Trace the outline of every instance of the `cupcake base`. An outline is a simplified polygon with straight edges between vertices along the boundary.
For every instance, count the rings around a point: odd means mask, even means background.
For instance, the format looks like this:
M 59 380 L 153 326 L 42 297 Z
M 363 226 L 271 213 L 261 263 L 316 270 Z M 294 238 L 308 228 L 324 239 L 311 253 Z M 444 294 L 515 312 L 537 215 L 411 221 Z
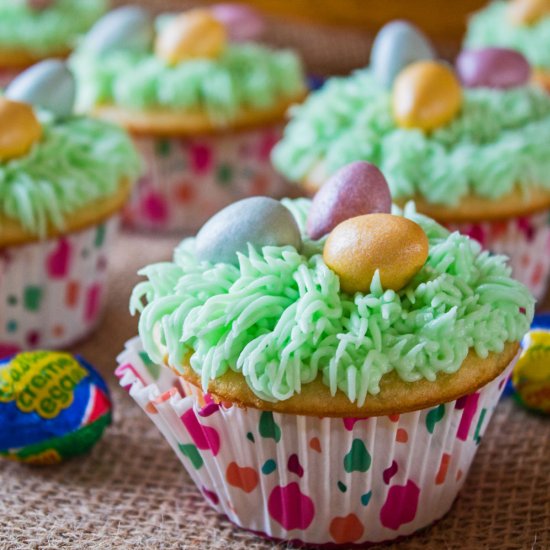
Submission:
M 175 375 L 167 368 L 151 363 L 137 338 L 129 342 L 126 349 L 119 357 L 116 373 L 122 385 L 161 431 L 211 506 L 241 527 L 274 539 L 314 545 L 341 545 L 377 543 L 409 535 L 441 518 L 450 508 L 463 484 L 472 460 L 509 375 L 514 361 L 494 380 L 471 395 L 427 409 L 396 415 L 363 419 L 316 417 L 274 413 L 216 403 L 209 395 Z
M 39 242 L 10 246 L 0 249 L 0 295 L 2 300 L 3 322 L 0 326 L 0 357 L 25 349 L 65 347 L 81 339 L 93 330 L 99 321 L 105 298 L 108 254 L 119 224 L 119 216 L 114 216 L 102 223 L 77 232 Z

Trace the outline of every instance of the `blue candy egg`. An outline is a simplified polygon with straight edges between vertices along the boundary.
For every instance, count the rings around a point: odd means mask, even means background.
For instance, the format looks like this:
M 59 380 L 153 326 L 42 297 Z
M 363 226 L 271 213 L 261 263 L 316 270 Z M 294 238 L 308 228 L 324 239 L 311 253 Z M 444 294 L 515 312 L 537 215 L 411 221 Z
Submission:
M 264 246 L 281 246 L 290 245 L 300 251 L 302 242 L 299 228 L 290 211 L 278 201 L 267 197 L 252 197 L 234 203 L 214 215 L 199 231 L 196 238 L 196 254 L 200 260 L 216 263 L 224 262 L 236 265 L 238 263 L 237 252 L 247 253 L 249 243 L 258 249 Z
M 372 72 L 379 83 L 389 90 L 398 74 L 405 67 L 411 63 L 422 60 L 431 60 L 435 58 L 435 52 L 426 37 L 413 25 L 405 21 L 398 20 L 388 23 L 381 29 L 376 37 L 371 50 L 370 65 Z
M 50 59 L 37 63 L 16 77 L 6 89 L 5 96 L 13 100 L 30 104 L 51 111 L 56 117 L 63 118 L 69 116 L 73 113 L 76 93 L 76 87 L 75 80 L 65 63 L 59 60 Z

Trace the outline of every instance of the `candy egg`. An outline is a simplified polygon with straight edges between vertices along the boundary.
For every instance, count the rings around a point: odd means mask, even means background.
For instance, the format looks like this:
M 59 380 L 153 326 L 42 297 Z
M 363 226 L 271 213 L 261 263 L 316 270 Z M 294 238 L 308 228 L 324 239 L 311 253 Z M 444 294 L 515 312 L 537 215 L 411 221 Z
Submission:
M 529 25 L 535 23 L 544 17 L 550 14 L 550 0 L 513 0 L 508 5 L 508 17 L 511 22 L 516 25 Z
M 323 258 L 328 267 L 339 276 L 341 288 L 347 293 L 368 292 L 376 270 L 378 270 L 383 288 L 397 291 L 404 287 L 425 263 L 428 256 L 428 238 L 420 226 L 407 218 L 383 213 L 359 216 L 342 222 L 331 232 L 325 244 Z
M 250 41 L 256 39 L 263 33 L 265 25 L 263 19 L 256 10 L 246 5 L 234 3 L 225 3 L 211 6 L 212 13 L 215 18 L 225 26 L 230 41 L 237 42 Z
M 531 73 L 530 65 L 522 54 L 514 50 L 503 48 L 492 47 L 476 50 L 463 50 L 456 59 L 456 69 L 460 80 L 464 86 L 469 88 L 482 87 L 505 89 L 524 85 L 529 82 Z
M 22 156 L 28 152 L 34 143 L 38 141 L 42 134 L 42 127 L 37 119 L 31 106 L 0 97 L 0 161 L 5 161 Z
M 31 104 L 52 111 L 58 118 L 66 117 L 72 114 L 76 95 L 76 86 L 74 77 L 62 61 L 51 59 L 36 64 L 16 77 L 6 89 L 5 96 L 13 100 Z
M 145 9 L 135 6 L 124 6 L 110 12 L 97 21 L 87 34 L 83 44 L 83 49 L 99 54 L 114 50 L 130 50 L 138 52 L 144 52 L 149 50 L 153 42 L 154 26 L 151 16 Z
M 399 74 L 394 84 L 392 102 L 394 117 L 398 126 L 405 128 L 416 128 L 427 131 L 440 127 L 451 121 L 460 110 L 462 102 L 462 92 L 459 81 L 452 70 L 443 63 L 431 61 L 420 61 L 410 65 Z
M 278 201 L 267 197 L 251 197 L 234 203 L 214 215 L 199 231 L 196 238 L 196 254 L 199 259 L 213 263 L 225 263 L 238 264 L 237 252 L 247 253 L 249 243 L 259 250 L 262 246 L 282 246 L 289 245 L 301 250 L 301 235 L 296 222 L 290 211 Z
M 98 441 L 107 425 L 111 422 L 111 402 L 106 384 L 97 372 L 82 359 L 63 352 L 35 351 L 21 353 L 0 361 L 0 423 L 2 427 L 0 438 L 0 455 L 17 461 L 38 464 L 52 464 L 86 452 Z
M 391 212 L 391 195 L 385 178 L 378 168 L 373 164 L 362 161 L 357 161 L 342 168 L 331 177 L 321 188 L 313 198 L 307 221 L 307 229 L 309 236 L 313 239 L 318 239 L 327 234 L 340 223 L 347 219 L 366 214 Z
M 173 65 L 189 59 L 200 58 L 218 58 L 226 46 L 227 35 L 224 25 L 215 18 L 210 10 L 202 9 L 194 9 L 173 18 L 167 23 L 157 37 L 155 45 L 156 55 L 165 61 L 168 65 Z
M 392 86 L 397 74 L 410 63 L 422 60 L 430 60 L 435 58 L 435 53 L 426 37 L 413 25 L 405 21 L 394 21 L 385 25 L 379 32 L 376 37 L 371 50 L 370 61 L 371 70 L 378 82 L 388 89 Z

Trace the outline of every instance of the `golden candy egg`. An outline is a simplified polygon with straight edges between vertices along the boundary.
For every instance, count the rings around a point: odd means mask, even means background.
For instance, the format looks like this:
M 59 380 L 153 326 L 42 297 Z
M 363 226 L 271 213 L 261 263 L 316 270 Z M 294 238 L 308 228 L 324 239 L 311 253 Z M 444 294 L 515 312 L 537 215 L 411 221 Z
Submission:
M 155 48 L 156 55 L 171 65 L 190 59 L 199 58 L 217 58 L 225 48 L 227 40 L 226 30 L 222 23 L 215 19 L 209 10 L 203 9 L 194 9 L 173 18 L 160 32 L 156 39 Z
M 42 128 L 30 105 L 0 97 L 0 161 L 5 161 L 25 155 L 29 151 L 33 144 L 39 140 L 42 134 Z
M 514 0 L 508 4 L 508 17 L 511 22 L 516 25 L 529 25 L 535 23 L 544 17 L 550 14 L 550 0 Z
M 341 223 L 332 230 L 325 244 L 323 258 L 328 267 L 339 276 L 342 290 L 351 294 L 357 292 L 368 292 L 375 272 L 378 268 L 382 285 L 386 289 L 399 290 L 405 286 L 424 264 L 428 256 L 428 238 L 420 226 L 407 218 L 383 213 L 376 213 L 351 218 Z
M 458 79 L 450 67 L 442 63 L 433 61 L 420 61 L 407 66 L 398 76 L 394 84 L 392 101 L 394 117 L 398 126 L 405 128 L 416 128 L 427 131 L 435 129 L 444 125 L 453 119 L 460 109 L 462 102 L 462 90 Z

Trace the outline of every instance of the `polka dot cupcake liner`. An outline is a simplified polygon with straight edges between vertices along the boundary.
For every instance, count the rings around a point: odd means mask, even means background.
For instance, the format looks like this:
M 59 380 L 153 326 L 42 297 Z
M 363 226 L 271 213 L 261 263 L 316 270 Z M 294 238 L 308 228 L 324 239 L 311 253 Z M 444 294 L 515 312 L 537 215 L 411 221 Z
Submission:
M 313 417 L 276 413 L 216 404 L 209 395 L 179 379 L 168 369 L 152 363 L 143 351 L 139 338 L 133 338 L 118 359 L 117 375 L 123 387 L 157 426 L 211 506 L 238 526 L 269 538 L 313 545 L 344 546 L 382 542 L 409 535 L 433 523 L 448 512 L 463 485 L 472 461 L 513 366 L 514 361 L 493 381 L 471 395 L 424 410 L 368 419 Z
M 108 254 L 119 225 L 119 216 L 115 216 L 101 224 L 53 239 L 0 249 L 0 351 L 0 357 L 25 349 L 46 348 L 63 348 L 81 339 L 94 329 L 99 320 L 104 301 L 107 270 Z
M 532 215 L 488 222 L 447 224 L 448 228 L 453 231 L 457 230 L 475 239 L 485 248 L 495 253 L 507 255 L 510 259 L 510 263 L 514 277 L 526 285 L 538 301 L 546 295 L 550 273 L 550 212 L 546 211 Z
M 235 201 L 254 195 L 266 195 L 280 198 L 296 191 L 275 172 L 270 163 L 270 151 L 282 135 L 282 126 L 272 126 L 267 128 L 194 138 L 175 138 L 135 137 L 134 141 L 145 162 L 145 173 L 135 186 L 132 197 L 125 210 L 124 223 L 131 228 L 164 232 L 194 233 L 216 212 Z

